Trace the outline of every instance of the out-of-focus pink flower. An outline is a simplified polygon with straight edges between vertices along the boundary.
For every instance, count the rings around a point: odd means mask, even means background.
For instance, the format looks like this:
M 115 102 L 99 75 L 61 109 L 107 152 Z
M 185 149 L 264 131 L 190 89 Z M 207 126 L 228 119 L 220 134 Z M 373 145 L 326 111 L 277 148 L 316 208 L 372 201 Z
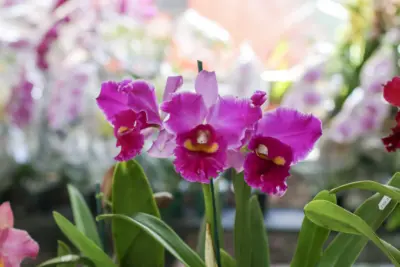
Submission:
M 37 46 L 36 49 L 37 58 L 36 61 L 37 66 L 42 70 L 47 70 L 49 66 L 46 58 L 52 44 L 57 40 L 58 36 L 59 28 L 63 25 L 70 22 L 70 18 L 71 17 L 67 16 L 55 22 L 55 24 L 46 32 Z
M 0 205 L 0 267 L 19 267 L 22 261 L 26 258 L 36 258 L 39 251 L 39 246 L 29 235 L 26 231 L 21 230 L 13 228 L 14 224 L 14 219 L 12 211 L 9 202 L 6 202 Z
M 6 111 L 9 115 L 11 119 L 12 123 L 13 123 L 19 127 L 23 127 L 27 125 L 31 121 L 32 117 L 34 104 L 33 100 L 32 95 L 33 84 L 26 79 L 25 71 L 24 70 L 21 76 L 20 81 L 16 86 L 15 85 L 12 89 L 11 97 L 6 106 Z
M 124 14 L 132 16 L 142 21 L 143 20 L 148 20 L 154 17 L 157 13 L 157 8 L 156 4 L 154 0 L 118 0 L 118 11 L 120 14 Z

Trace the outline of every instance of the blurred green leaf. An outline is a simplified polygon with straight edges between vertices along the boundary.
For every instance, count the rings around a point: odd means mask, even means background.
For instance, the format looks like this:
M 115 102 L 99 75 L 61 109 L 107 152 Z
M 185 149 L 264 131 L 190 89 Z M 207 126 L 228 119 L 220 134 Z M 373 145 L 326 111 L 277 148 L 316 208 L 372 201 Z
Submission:
M 400 226 L 400 206 L 397 206 L 390 216 L 385 227 L 388 231 L 393 231 L 399 228 Z
M 117 267 L 113 262 L 92 240 L 87 237 L 62 215 L 56 212 L 52 212 L 57 225 L 64 234 L 72 243 L 78 249 L 96 265 L 96 267 Z
M 39 267 L 56 266 L 54 265 L 61 266 L 74 266 L 77 264 L 83 264 L 86 266 L 95 267 L 94 263 L 87 258 L 86 257 L 82 257 L 78 255 L 64 255 L 59 257 L 48 260 L 37 266 Z
M 120 214 L 106 214 L 98 216 L 98 220 L 107 219 L 107 218 L 115 220 L 125 221 L 130 227 L 134 229 L 138 227 L 143 230 L 146 234 L 152 238 L 166 249 L 180 261 L 184 264 L 191 267 L 204 267 L 205 265 L 199 256 L 173 231 L 170 227 L 157 217 L 148 214 L 142 213 L 138 213 L 131 217 Z M 151 257 L 152 253 L 152 250 L 150 250 L 146 253 L 141 256 L 147 255 Z M 126 231 L 131 231 L 128 227 Z
M 397 262 L 395 258 L 385 246 L 380 239 L 364 220 L 352 213 L 328 201 L 324 200 L 313 200 L 305 206 L 304 210 L 306 215 L 311 221 L 320 226 L 335 231 L 342 232 L 350 234 L 363 235 L 370 239 L 377 247 L 381 249 L 384 254 L 388 257 L 395 266 L 400 266 L 400 263 Z
M 330 193 L 336 193 L 344 190 L 353 189 L 361 189 L 373 191 L 380 193 L 387 196 L 391 198 L 397 202 L 400 202 L 400 189 L 397 188 L 389 185 L 384 185 L 374 181 L 370 181 L 366 180 L 367 181 L 361 181 L 349 183 L 330 190 Z
M 64 242 L 60 241 L 58 241 L 58 245 L 57 256 L 60 257 L 68 255 L 71 255 L 71 251 L 69 247 Z M 56 266 L 59 267 L 73 267 L 76 265 L 72 263 L 63 263 Z
M 238 267 L 246 267 L 251 266 L 252 241 L 250 231 L 250 220 L 249 201 L 251 193 L 250 187 L 245 183 L 243 173 L 237 174 L 235 170 L 232 169 L 232 176 L 234 188 L 236 207 L 234 230 L 234 240 L 235 256 L 237 263 Z
M 141 212 L 149 214 L 159 218 L 160 214 L 153 196 L 153 193 L 147 178 L 139 164 L 133 160 L 125 162 L 120 162 L 116 165 L 113 180 L 113 213 L 131 216 L 137 212 Z M 124 220 L 112 220 L 112 230 L 117 254 L 121 266 L 141 266 L 145 267 L 149 266 L 160 267 L 164 267 L 164 249 L 159 243 L 144 232 L 140 227 L 133 225 L 128 221 Z
M 338 233 L 337 235 L 324 252 L 318 266 L 321 267 L 351 267 L 368 242 L 368 238 L 365 237 L 342 233 Z M 397 205 L 397 202 L 391 200 L 384 209 L 380 209 L 379 206 L 384 196 L 378 193 L 376 193 L 365 201 L 354 213 L 361 218 L 374 230 L 378 229 L 387 217 L 394 209 Z M 397 172 L 388 183 L 388 185 L 398 188 L 400 187 L 400 176 Z
M 295 253 L 290 266 L 293 267 L 315 267 L 322 255 L 323 246 L 329 236 L 330 230 L 326 228 L 318 226 L 311 221 L 306 217 L 304 217 L 301 229 L 299 233 L 298 241 Z M 327 190 L 323 190 L 315 196 L 314 200 L 324 200 L 329 201 L 336 204 L 336 197 L 334 194 L 330 194 Z
M 249 209 L 250 213 L 251 245 L 252 243 L 251 258 L 251 266 L 254 267 L 262 266 L 265 267 L 270 267 L 269 252 L 269 246 L 268 242 L 267 231 L 264 222 L 264 217 L 262 212 L 256 195 L 252 196 L 249 203 L 250 207 Z
M 100 240 L 99 233 L 98 235 L 96 224 L 91 212 L 82 195 L 73 185 L 69 185 L 67 186 L 73 214 L 75 224 L 78 229 L 89 238 L 98 246 L 102 248 L 102 244 Z
M 222 248 L 221 251 L 221 265 L 224 267 L 237 267 L 236 260 L 225 251 Z

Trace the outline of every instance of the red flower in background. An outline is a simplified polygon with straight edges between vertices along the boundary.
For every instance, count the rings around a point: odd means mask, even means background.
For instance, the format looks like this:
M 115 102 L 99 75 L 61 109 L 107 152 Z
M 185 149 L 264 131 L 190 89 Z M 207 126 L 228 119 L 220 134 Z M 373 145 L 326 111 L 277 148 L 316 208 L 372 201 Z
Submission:
M 395 77 L 385 85 L 383 90 L 383 94 L 386 101 L 396 107 L 400 107 L 400 77 Z M 382 139 L 383 144 L 388 152 L 393 152 L 400 148 L 400 112 L 398 112 L 396 116 L 396 122 L 397 122 L 396 126 L 391 129 L 392 133 L 388 136 Z

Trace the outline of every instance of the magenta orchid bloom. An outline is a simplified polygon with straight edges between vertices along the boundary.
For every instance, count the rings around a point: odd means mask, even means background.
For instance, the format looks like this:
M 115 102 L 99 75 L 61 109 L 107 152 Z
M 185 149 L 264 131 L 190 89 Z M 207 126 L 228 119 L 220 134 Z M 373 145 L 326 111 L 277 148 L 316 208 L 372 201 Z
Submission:
M 306 157 L 322 134 L 322 128 L 321 121 L 312 115 L 306 115 L 291 109 L 279 108 L 271 112 L 267 112 L 263 117 L 255 126 L 255 130 L 249 142 L 247 147 L 250 152 L 247 155 L 244 162 L 244 177 L 246 181 L 251 187 L 259 189 L 265 193 L 282 196 L 285 192 L 287 188 L 286 179 L 290 174 L 290 166 Z
M 161 128 L 162 122 L 156 98 L 154 86 L 144 81 L 140 80 L 133 81 L 129 80 L 125 80 L 121 82 L 108 81 L 102 84 L 100 95 L 96 99 L 98 105 L 105 115 L 107 119 L 114 127 L 114 134 L 117 139 L 117 147 L 121 147 L 121 152 L 114 158 L 118 161 L 126 161 L 134 157 L 140 153 L 144 145 L 145 137 L 143 131 L 150 128 Z M 178 81 L 182 79 L 179 75 L 178 77 L 171 77 L 167 82 L 164 97 L 174 92 L 179 88 L 182 83 Z
M 21 230 L 13 228 L 14 222 L 13 214 L 9 203 L 5 201 L 0 207 L 0 267 L 19 267 L 24 258 L 30 258 L 35 259 L 39 251 L 39 246 L 29 235 L 26 231 Z
M 228 167 L 227 162 L 227 150 L 239 147 L 247 129 L 251 128 L 257 120 L 261 119 L 262 113 L 261 108 L 255 105 L 248 99 L 241 99 L 230 96 L 222 97 L 218 95 L 218 87 L 215 72 L 201 71 L 198 75 L 195 82 L 195 93 L 187 92 L 177 93 L 173 94 L 170 100 L 164 102 L 160 109 L 169 115 L 168 119 L 164 123 L 165 129 L 176 138 L 173 139 L 175 143 L 173 152 L 175 156 L 174 164 L 177 171 L 188 181 L 204 183 L 209 183 L 210 178 L 216 178 L 218 174 Z

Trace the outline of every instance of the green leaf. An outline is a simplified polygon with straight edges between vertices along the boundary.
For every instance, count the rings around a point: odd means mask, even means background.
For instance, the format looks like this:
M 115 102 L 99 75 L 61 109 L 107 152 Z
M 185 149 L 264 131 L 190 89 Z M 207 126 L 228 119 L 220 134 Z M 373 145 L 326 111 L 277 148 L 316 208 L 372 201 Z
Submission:
M 124 221 L 133 228 L 139 227 L 140 228 L 166 249 L 180 261 L 184 264 L 191 267 L 204 267 L 205 265 L 199 256 L 173 231 L 170 227 L 157 217 L 148 214 L 142 213 L 138 213 L 131 217 L 120 214 L 105 214 L 97 217 L 98 220 L 112 218 L 115 220 L 122 220 Z M 129 229 L 126 230 L 130 231 Z
M 346 184 L 338 187 L 331 190 L 330 193 L 336 193 L 344 190 L 353 189 L 362 189 L 366 190 L 375 191 L 391 198 L 398 202 L 400 202 L 400 189 L 397 188 L 389 185 L 385 185 L 378 183 L 374 181 L 370 181 L 366 180 L 367 181 L 360 181 Z
M 217 267 L 213 242 L 211 230 L 211 227 L 209 223 L 207 223 L 206 226 L 205 246 L 205 262 L 207 267 Z
M 72 185 L 67 186 L 73 214 L 74 220 L 76 226 L 80 231 L 94 242 L 95 242 L 97 246 L 102 247 L 102 244 L 100 240 L 99 233 L 98 235 L 96 224 L 91 212 L 84 199 L 81 193 Z
M 270 266 L 269 253 L 269 247 L 267 233 L 264 222 L 264 217 L 262 212 L 258 201 L 257 196 L 252 196 L 249 203 L 250 207 L 250 225 L 251 233 L 250 231 L 252 247 L 255 249 L 252 249 L 251 266 L 256 267 L 261 266 L 266 267 Z
M 320 260 L 319 267 L 351 267 L 354 263 L 368 242 L 368 238 L 358 235 L 354 235 L 342 233 L 338 233 L 323 254 Z M 393 210 L 397 206 L 397 202 L 391 200 L 384 209 L 380 210 L 379 205 L 383 198 L 382 194 L 376 193 L 365 201 L 354 213 L 365 221 L 374 231 L 378 229 L 386 218 Z M 400 187 L 400 176 L 397 172 L 388 183 L 390 185 L 396 187 Z
M 251 266 L 251 257 L 252 243 L 250 232 L 250 220 L 249 201 L 251 193 L 250 187 L 245 183 L 243 173 L 237 174 L 232 168 L 232 176 L 234 188 L 236 207 L 234 230 L 234 239 L 235 257 L 237 261 L 237 265 L 240 267 L 246 267 Z
M 315 267 L 321 257 L 324 244 L 329 236 L 330 230 L 319 226 L 315 224 L 306 217 L 303 220 L 301 229 L 299 233 L 298 241 L 295 253 L 290 266 L 293 267 Z M 336 197 L 334 194 L 330 194 L 327 190 L 323 190 L 315 196 L 314 200 L 326 200 L 336 204 Z
M 139 164 L 132 160 L 127 162 L 120 162 L 116 165 L 113 180 L 113 213 L 131 216 L 138 212 L 147 213 L 159 218 L 160 214 L 153 196 L 153 193 L 147 178 Z M 152 238 L 145 233 L 141 228 L 130 223 L 124 220 L 113 220 L 112 225 L 112 229 L 117 255 L 121 266 L 141 266 L 145 267 L 149 266 L 160 267 L 164 267 L 164 248 Z
M 57 256 L 60 257 L 68 255 L 71 255 L 71 251 L 69 247 L 64 242 L 60 241 L 58 241 L 58 245 Z M 74 267 L 75 265 L 76 264 L 65 263 L 57 265 L 57 267 Z
M 57 225 L 64 234 L 72 243 L 77 248 L 87 257 L 94 262 L 97 267 L 117 267 L 113 262 L 92 240 L 88 238 L 80 231 L 70 222 L 64 217 L 60 214 L 56 212 L 52 212 Z
M 368 225 L 366 222 L 356 215 L 328 201 L 324 200 L 313 200 L 305 206 L 304 210 L 307 217 L 313 222 L 318 225 L 335 231 L 342 232 L 350 234 L 354 234 L 363 235 L 369 238 L 377 247 L 381 249 L 392 262 L 396 266 L 400 266 L 400 262 L 399 264 L 394 257 L 381 241 L 379 237 L 375 233 Z
M 400 206 L 397 206 L 390 216 L 385 227 L 388 231 L 394 231 L 400 227 Z
M 221 254 L 221 263 L 223 267 L 236 267 L 236 260 L 225 251 L 222 249 L 220 250 Z
M 95 267 L 94 263 L 86 257 L 82 257 L 77 255 L 65 255 L 59 257 L 48 260 L 44 262 L 37 267 L 39 267 L 56 266 L 54 265 L 61 266 L 74 266 L 77 264 L 83 264 L 86 266 Z

